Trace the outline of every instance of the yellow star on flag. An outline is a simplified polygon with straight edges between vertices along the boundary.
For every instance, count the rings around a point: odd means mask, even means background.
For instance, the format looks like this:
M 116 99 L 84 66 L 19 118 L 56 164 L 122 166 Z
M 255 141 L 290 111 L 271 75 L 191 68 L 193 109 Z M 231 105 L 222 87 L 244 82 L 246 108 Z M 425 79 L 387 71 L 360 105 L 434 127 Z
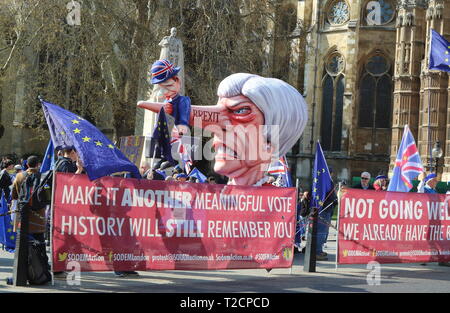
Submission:
M 61 131 L 60 133 L 61 135 L 65 135 L 66 134 L 65 131 Z
M 82 137 L 83 142 L 90 142 L 90 140 L 93 139 L 86 136 L 83 138 Z
M 72 131 L 76 134 L 80 134 L 81 132 L 81 130 L 77 128 Z
M 114 146 L 111 144 L 108 145 L 109 148 L 114 149 Z
M 78 120 L 74 119 L 73 121 L 72 119 L 72 123 L 75 124 L 79 124 L 80 122 Z
M 97 141 L 95 142 L 96 146 L 103 146 L 103 144 L 99 141 Z

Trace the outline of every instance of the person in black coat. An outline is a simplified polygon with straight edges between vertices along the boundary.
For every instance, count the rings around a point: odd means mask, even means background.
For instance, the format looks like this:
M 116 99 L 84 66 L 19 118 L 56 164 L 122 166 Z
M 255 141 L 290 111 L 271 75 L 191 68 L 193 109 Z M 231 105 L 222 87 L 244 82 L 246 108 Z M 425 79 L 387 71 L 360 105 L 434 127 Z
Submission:
M 371 174 L 367 172 L 363 172 L 362 174 L 361 172 L 361 179 L 360 183 L 353 185 L 352 188 L 368 190 L 374 190 L 374 188 L 370 183 Z

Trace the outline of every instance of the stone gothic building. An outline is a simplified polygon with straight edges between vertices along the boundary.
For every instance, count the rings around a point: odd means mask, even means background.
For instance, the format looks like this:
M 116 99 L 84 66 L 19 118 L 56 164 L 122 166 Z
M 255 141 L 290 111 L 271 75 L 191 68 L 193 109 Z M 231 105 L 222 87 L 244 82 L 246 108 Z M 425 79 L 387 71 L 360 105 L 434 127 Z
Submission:
M 292 150 L 288 157 L 294 176 L 300 180 L 302 186 L 308 187 L 310 183 L 316 142 L 320 141 L 336 181 L 349 180 L 367 170 L 374 176 L 382 172 L 391 172 L 405 124 L 409 125 L 416 140 L 424 165 L 435 162 L 429 158 L 430 148 L 439 140 L 444 153 L 437 168 L 442 181 L 450 180 L 449 164 L 450 152 L 449 78 L 447 72 L 431 71 L 427 70 L 430 29 L 434 29 L 450 40 L 450 0 L 276 0 L 277 9 L 267 26 L 267 35 L 262 44 L 265 49 L 265 58 L 262 65 L 262 74 L 286 80 L 303 93 L 309 106 L 309 122 L 299 142 Z M 36 64 L 36 56 L 31 51 L 22 57 L 28 61 L 14 65 L 11 70 L 17 78 L 2 86 L 0 92 L 1 106 L 0 119 L 5 131 L 0 130 L 1 153 L 14 151 L 18 154 L 45 150 L 46 141 L 34 139 L 32 125 L 26 125 L 26 108 L 34 105 L 24 101 L 24 95 L 31 76 L 25 74 Z M 110 118 L 106 117 L 103 127 L 107 129 Z M 142 124 L 142 116 L 136 124 Z M 174 26 L 168 23 L 166 29 Z M 143 134 L 141 129 L 136 134 Z
M 313 162 L 316 140 L 320 141 L 336 181 L 349 180 L 367 170 L 374 176 L 392 171 L 405 124 L 409 125 L 415 138 L 424 165 L 428 165 L 430 147 L 438 140 L 442 145 L 445 154 L 438 169 L 444 181 L 450 180 L 447 163 L 450 157 L 450 119 L 447 115 L 449 78 L 447 72 L 428 71 L 428 46 L 430 29 L 434 29 L 445 37 L 450 38 L 450 1 L 420 0 L 331 0 L 325 1 L 307 0 L 303 2 L 299 13 L 311 30 L 307 38 L 307 57 L 304 70 L 304 95 L 310 108 L 309 123 L 299 144 L 290 156 L 290 162 L 297 165 L 296 175 L 308 185 Z

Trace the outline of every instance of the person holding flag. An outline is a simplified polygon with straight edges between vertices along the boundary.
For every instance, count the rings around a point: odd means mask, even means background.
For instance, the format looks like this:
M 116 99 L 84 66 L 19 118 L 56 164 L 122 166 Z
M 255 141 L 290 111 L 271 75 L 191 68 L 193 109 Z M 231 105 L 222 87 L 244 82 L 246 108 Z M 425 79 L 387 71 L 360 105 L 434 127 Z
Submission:
M 420 156 L 413 136 L 407 124 L 405 126 L 403 136 L 398 151 L 392 178 L 388 186 L 387 191 L 408 192 L 413 188 L 412 180 L 421 174 L 424 170 Z
M 138 167 L 129 160 L 124 155 L 118 148 L 114 146 L 110 140 L 93 125 L 81 117 L 56 105 L 50 103 L 40 99 L 48 126 L 53 144 L 55 149 L 70 148 L 77 152 L 79 166 L 83 167 L 90 180 L 93 180 L 119 172 L 130 172 L 131 176 L 135 178 L 141 178 Z
M 313 177 L 313 182 L 311 200 L 311 210 L 317 210 L 318 214 L 317 231 L 316 260 L 327 260 L 327 253 L 323 251 L 323 246 L 327 240 L 329 228 L 334 207 L 337 202 L 337 196 L 334 188 L 334 184 L 331 177 L 330 172 L 323 153 L 320 143 L 317 141 Z

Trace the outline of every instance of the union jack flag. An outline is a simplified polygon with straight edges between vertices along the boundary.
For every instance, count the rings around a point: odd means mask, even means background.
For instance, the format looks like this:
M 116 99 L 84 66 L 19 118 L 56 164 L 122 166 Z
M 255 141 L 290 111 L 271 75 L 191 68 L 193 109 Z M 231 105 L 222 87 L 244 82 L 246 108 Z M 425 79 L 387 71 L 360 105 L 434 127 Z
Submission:
M 174 64 L 169 63 L 167 60 L 163 59 L 161 60 L 159 60 L 158 64 L 156 64 L 152 67 L 151 72 L 152 70 L 152 77 L 160 75 L 168 71 L 170 73 L 172 73 L 174 69 Z
M 170 143 L 172 145 L 177 143 L 178 145 L 178 152 L 181 160 L 184 166 L 185 170 L 186 173 L 189 174 L 191 170 L 193 163 L 190 152 L 185 146 L 182 142 L 181 137 L 177 136 L 176 137 L 172 137 L 172 139 Z
M 282 183 L 283 187 L 292 187 L 292 183 L 291 180 L 289 167 L 287 162 L 285 156 L 282 156 L 275 162 L 270 166 L 268 172 L 270 175 L 274 175 L 277 176 L 282 179 Z
M 420 156 L 413 136 L 407 124 L 405 127 L 401 143 L 398 151 L 392 178 L 389 184 L 387 191 L 409 192 L 413 187 L 412 180 L 422 173 L 424 170 Z

